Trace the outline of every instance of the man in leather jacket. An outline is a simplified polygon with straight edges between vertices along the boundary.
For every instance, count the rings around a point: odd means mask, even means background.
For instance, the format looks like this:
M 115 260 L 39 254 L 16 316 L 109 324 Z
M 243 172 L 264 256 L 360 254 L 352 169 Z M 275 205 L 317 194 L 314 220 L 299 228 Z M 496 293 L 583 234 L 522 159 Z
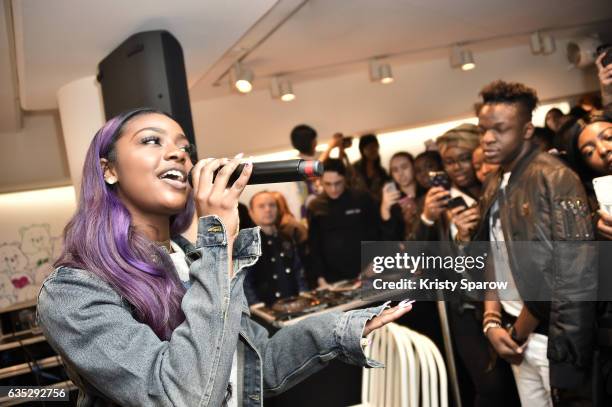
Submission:
M 594 247 L 588 241 L 593 240 L 593 232 L 585 193 L 577 175 L 556 158 L 546 153 L 539 152 L 530 141 L 534 129 L 530 116 L 538 101 L 535 92 L 521 84 L 495 81 L 481 91 L 483 102 L 478 109 L 479 125 L 483 134 L 481 141 L 487 163 L 502 165 L 500 170 L 489 176 L 480 204 L 482 219 L 472 236 L 472 240 L 491 241 L 503 241 L 504 263 L 493 262 L 497 279 L 500 269 L 507 268 L 522 301 L 514 323 L 508 330 L 501 326 L 501 310 L 508 312 L 505 302 L 487 301 L 485 308 L 484 329 L 485 334 L 499 355 L 514 364 L 522 405 L 532 405 L 539 390 L 542 401 L 551 398 L 547 390 L 549 378 L 553 403 L 557 405 L 590 405 L 590 396 L 587 383 L 593 348 L 594 304 L 597 289 L 596 254 Z M 520 371 L 527 361 L 525 345 L 536 349 L 533 332 L 541 334 L 549 366 L 541 366 L 540 373 L 548 367 L 549 377 L 543 378 L 540 389 L 521 388 Z M 537 296 L 538 288 L 549 287 L 549 292 L 543 296 Z M 529 251 L 525 253 L 520 242 L 529 242 Z

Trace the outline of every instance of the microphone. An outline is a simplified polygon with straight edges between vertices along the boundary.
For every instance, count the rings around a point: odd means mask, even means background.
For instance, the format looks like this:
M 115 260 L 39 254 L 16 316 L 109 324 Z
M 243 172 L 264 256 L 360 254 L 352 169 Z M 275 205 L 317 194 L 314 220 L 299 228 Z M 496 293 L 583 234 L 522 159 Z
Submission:
M 301 181 L 315 177 L 320 177 L 323 173 L 323 166 L 322 162 L 315 160 L 294 159 L 290 160 L 263 162 L 257 162 L 253 163 L 252 173 L 248 181 L 248 185 Z M 228 185 L 233 184 L 240 175 L 244 167 L 244 163 L 240 163 L 231 175 L 228 181 Z M 193 187 L 192 175 L 193 167 L 188 174 L 187 179 L 191 187 Z M 213 181 L 218 173 L 222 167 L 215 171 Z

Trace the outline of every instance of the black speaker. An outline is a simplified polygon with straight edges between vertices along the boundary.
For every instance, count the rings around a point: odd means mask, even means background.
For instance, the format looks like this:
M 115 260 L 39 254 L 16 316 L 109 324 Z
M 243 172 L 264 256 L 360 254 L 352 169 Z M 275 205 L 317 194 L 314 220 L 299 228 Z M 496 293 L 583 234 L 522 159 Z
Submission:
M 107 120 L 126 110 L 141 107 L 151 107 L 172 115 L 182 127 L 190 142 L 195 145 L 194 133 L 182 47 L 176 38 L 167 31 L 158 30 L 138 33 L 133 35 L 126 40 L 101 61 L 98 66 L 98 80 L 101 84 L 105 114 Z

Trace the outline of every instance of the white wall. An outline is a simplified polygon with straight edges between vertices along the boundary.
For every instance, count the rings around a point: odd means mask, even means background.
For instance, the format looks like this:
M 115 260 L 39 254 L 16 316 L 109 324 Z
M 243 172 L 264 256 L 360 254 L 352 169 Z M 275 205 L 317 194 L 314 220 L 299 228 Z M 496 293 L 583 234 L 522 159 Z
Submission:
M 388 163 L 393 154 L 400 151 L 406 151 L 415 156 L 425 150 L 424 142 L 430 139 L 435 139 L 447 131 L 463 123 L 477 124 L 477 118 L 472 115 L 455 120 L 442 122 L 423 126 L 389 132 L 377 133 L 380 146 L 381 163 L 388 171 Z M 284 194 L 292 213 L 299 217 L 300 211 L 300 200 L 294 183 L 281 183 L 279 184 L 268 184 L 248 186 L 241 196 L 241 201 L 247 205 L 254 194 L 262 190 L 278 191 Z M 532 121 L 537 126 L 544 127 L 545 113 L 553 107 L 559 108 L 562 112 L 568 114 L 571 105 L 565 101 L 551 104 L 542 104 L 534 111 Z M 291 159 L 297 157 L 297 151 L 291 149 L 268 154 L 260 154 L 253 157 L 253 161 L 267 161 Z M 349 159 L 352 163 L 361 157 L 358 148 L 358 141 L 354 140 L 352 147 L 346 150 Z M 326 144 L 319 144 L 318 150 L 326 149 Z M 332 152 L 332 156 L 338 153 Z
M 5 194 L 0 194 L 0 222 L 2 226 L 0 230 L 0 308 L 19 302 L 35 299 L 43 280 L 52 270 L 52 263 L 61 251 L 61 236 L 64 227 L 76 208 L 74 187 L 65 187 Z
M 17 132 L 0 132 L 0 192 L 31 189 L 70 183 L 66 164 L 64 148 L 60 131 L 59 120 L 56 112 L 47 112 L 43 113 L 30 113 L 23 116 L 23 128 Z
M 369 82 L 367 70 L 349 75 L 295 84 L 296 101 L 288 103 L 272 100 L 267 90 L 255 91 L 247 95 L 234 95 L 221 98 L 194 102 L 192 108 L 200 156 L 232 156 L 238 152 L 252 154 L 289 149 L 289 133 L 296 124 L 307 123 L 317 129 L 321 140 L 326 140 L 335 132 L 358 133 L 406 128 L 472 115 L 472 106 L 477 101 L 479 90 L 490 81 L 497 79 L 520 81 L 535 88 L 542 100 L 556 99 L 599 89 L 594 71 L 568 70 L 564 54 L 565 42 L 559 41 L 556 54 L 548 56 L 532 56 L 528 45 L 475 54 L 477 68 L 467 72 L 451 69 L 447 58 L 437 60 L 393 67 L 395 82 L 389 86 Z

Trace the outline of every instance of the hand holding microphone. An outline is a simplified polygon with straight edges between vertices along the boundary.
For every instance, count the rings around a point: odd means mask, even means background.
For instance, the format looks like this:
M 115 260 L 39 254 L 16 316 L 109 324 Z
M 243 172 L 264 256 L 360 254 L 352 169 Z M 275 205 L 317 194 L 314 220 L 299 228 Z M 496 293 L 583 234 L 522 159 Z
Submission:
M 289 160 L 252 163 L 252 172 L 250 177 L 247 182 L 248 185 L 301 181 L 311 178 L 322 176 L 323 170 L 323 165 L 320 161 L 314 160 L 293 159 Z M 239 178 L 246 163 L 240 163 L 235 168 L 229 177 L 226 185 L 230 186 Z M 189 173 L 187 177 L 189 183 L 193 188 L 193 169 Z M 223 167 L 215 168 L 213 175 L 213 183 L 218 173 Z

